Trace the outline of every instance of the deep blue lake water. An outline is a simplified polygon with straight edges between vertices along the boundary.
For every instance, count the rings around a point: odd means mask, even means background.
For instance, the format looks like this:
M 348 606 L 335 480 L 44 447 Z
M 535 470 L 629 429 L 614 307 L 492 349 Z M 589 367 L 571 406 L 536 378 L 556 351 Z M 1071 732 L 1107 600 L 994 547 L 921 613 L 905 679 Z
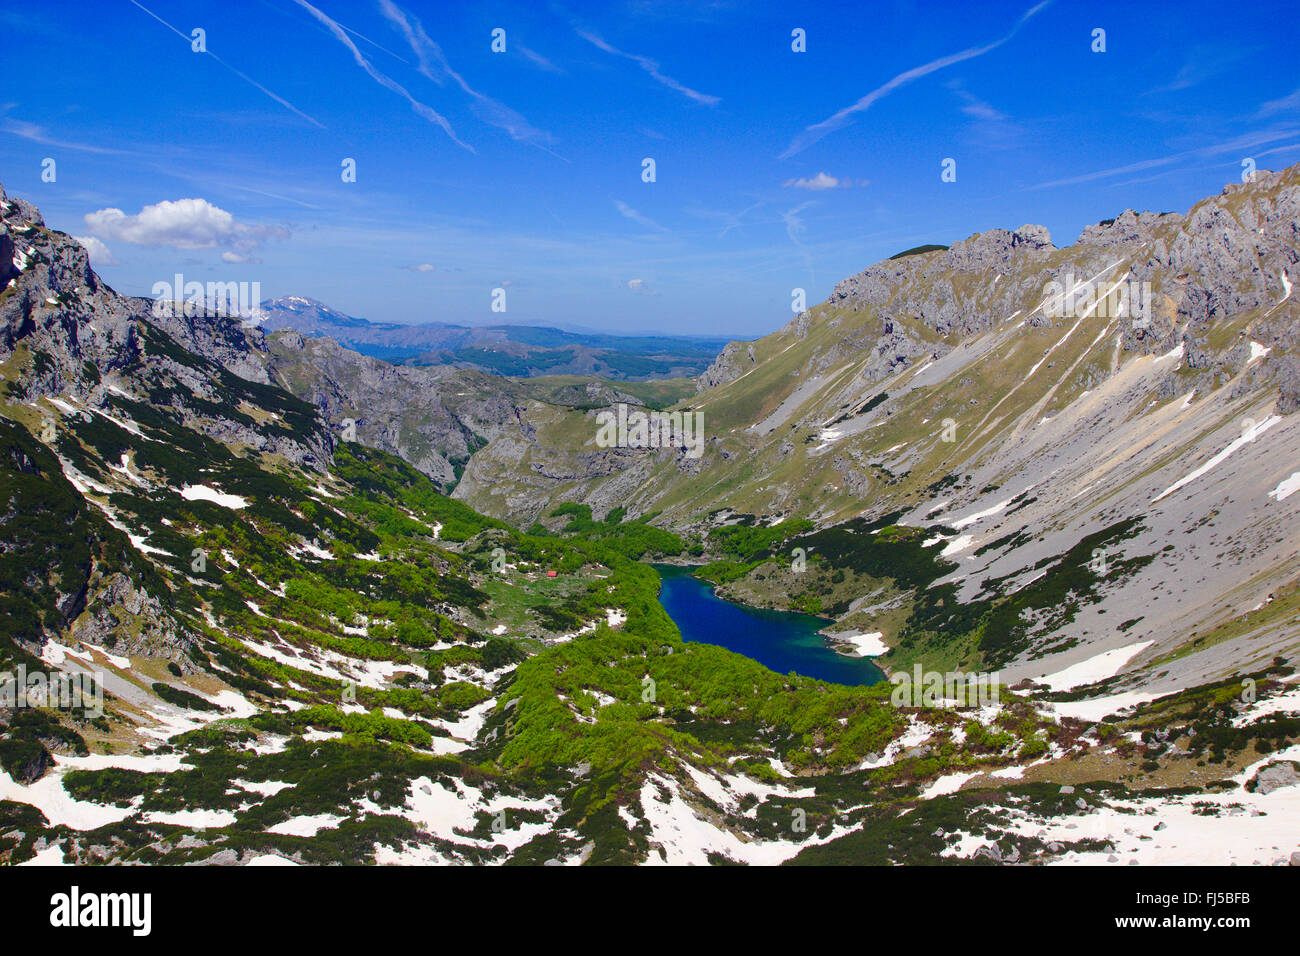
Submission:
M 830 620 L 799 613 L 752 608 L 718 598 L 711 585 L 691 576 L 689 568 L 666 565 L 654 565 L 663 580 L 659 600 L 680 631 L 684 640 L 718 645 L 748 657 L 781 674 L 795 673 L 843 685 L 872 685 L 883 677 L 880 671 L 869 659 L 842 656 L 816 631 L 829 625 Z

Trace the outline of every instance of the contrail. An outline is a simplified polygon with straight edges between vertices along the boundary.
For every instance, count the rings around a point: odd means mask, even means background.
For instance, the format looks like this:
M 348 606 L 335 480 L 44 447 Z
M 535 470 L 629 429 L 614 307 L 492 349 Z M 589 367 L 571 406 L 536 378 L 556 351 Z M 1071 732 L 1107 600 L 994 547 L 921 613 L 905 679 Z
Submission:
M 320 128 L 325 129 L 324 125 L 250 77 L 227 63 L 214 53 L 205 49 L 203 52 L 248 83 L 296 114 Z M 192 43 L 192 37 L 184 33 L 135 0 L 128 1 L 181 37 L 188 43 Z

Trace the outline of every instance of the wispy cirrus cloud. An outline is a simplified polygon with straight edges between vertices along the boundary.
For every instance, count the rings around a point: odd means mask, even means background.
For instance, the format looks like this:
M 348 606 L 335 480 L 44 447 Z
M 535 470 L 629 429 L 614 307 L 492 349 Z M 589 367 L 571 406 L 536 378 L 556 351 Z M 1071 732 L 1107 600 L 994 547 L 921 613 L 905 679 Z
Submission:
M 716 238 L 721 239 L 733 230 L 741 228 L 744 224 L 744 217 L 766 204 L 761 200 L 735 213 L 723 210 L 715 210 L 696 205 L 690 207 L 686 210 L 689 215 L 702 219 L 722 222 L 723 226 Z
M 1039 184 L 1028 188 L 1034 190 L 1075 185 L 1170 166 L 1189 159 L 1211 159 L 1226 155 L 1237 154 L 1243 158 L 1249 154 L 1245 151 L 1300 135 L 1300 128 L 1291 126 L 1270 130 L 1243 134 L 1223 142 L 1181 151 L 1161 157 L 1142 160 L 1122 166 L 1104 169 Z M 1280 150 L 1268 150 L 1267 154 Z
M 801 237 L 807 232 L 801 213 L 817 203 L 813 200 L 809 200 L 796 207 L 781 214 L 783 220 L 786 226 L 787 234 L 796 245 L 802 247 Z
M 817 200 L 810 200 L 780 214 L 786 228 L 787 236 L 801 253 L 810 275 L 815 278 L 811 254 L 802 241 L 803 237 L 806 233 L 806 226 L 801 214 L 809 208 L 817 204 Z
M 666 228 L 644 215 L 621 200 L 614 200 L 614 204 L 620 214 L 631 221 L 650 229 L 660 232 L 669 232 Z
M 721 102 L 720 97 L 702 93 L 686 86 L 675 79 L 663 73 L 658 62 L 647 57 L 622 51 L 614 47 L 597 34 L 579 27 L 574 27 L 578 35 L 603 51 L 635 62 L 649 75 L 658 82 L 698 103 L 713 106 Z
M 305 0 L 295 0 L 295 2 L 329 30 L 351 53 L 356 63 L 379 84 L 407 100 L 414 112 L 443 130 L 453 142 L 472 153 L 476 152 L 473 148 L 458 137 L 447 120 L 433 108 L 415 98 L 400 84 L 377 69 L 361 52 L 348 36 L 348 32 L 337 22 Z
M 1287 95 L 1267 102 L 1260 106 L 1255 115 L 1256 120 L 1266 118 L 1282 113 L 1300 111 L 1300 88 Z
M 21 120 L 5 120 L 0 130 L 7 134 L 16 136 L 34 142 L 58 148 L 97 154 L 114 155 L 129 155 L 130 151 L 109 148 L 59 139 L 49 133 L 42 126 Z
M 1023 14 L 1008 33 L 993 42 L 977 47 L 972 47 L 934 60 L 898 74 L 887 82 L 868 93 L 851 105 L 840 110 L 822 122 L 811 125 L 793 139 L 780 158 L 785 159 L 802 152 L 825 136 L 842 128 L 850 123 L 855 115 L 864 112 L 877 102 L 895 90 L 916 80 L 945 68 L 983 55 L 1000 47 L 1011 40 L 1028 20 L 1050 4 L 1053 0 L 1042 0 Z
M 541 54 L 515 41 L 514 47 L 536 66 L 545 71 L 560 74 L 566 73 L 563 69 Z
M 959 81 L 953 81 L 947 85 L 962 101 L 961 111 L 974 119 L 991 122 L 1002 122 L 1006 120 L 1007 116 L 985 101 L 966 90 Z
M 1242 59 L 1242 51 L 1225 50 L 1219 45 L 1199 44 L 1188 50 L 1189 59 L 1169 82 L 1146 91 L 1140 95 L 1147 96 L 1181 92 L 1196 86 L 1215 76 L 1224 72 Z
M 473 88 L 450 64 L 439 45 L 428 36 L 419 19 L 409 14 L 390 0 L 380 0 L 380 8 L 383 15 L 402 35 L 417 57 L 419 73 L 441 86 L 449 77 L 471 98 L 473 111 L 486 123 L 504 130 L 515 140 L 532 144 L 551 152 L 544 144 L 551 142 L 550 134 L 533 126 L 518 112 L 497 100 Z
M 245 81 L 278 103 L 319 128 L 325 129 L 324 125 L 263 85 L 229 64 L 216 54 L 205 49 L 202 52 Z M 179 36 L 188 44 L 192 44 L 192 37 L 181 31 L 135 0 L 128 0 L 135 6 Z
M 960 79 L 954 79 L 946 84 L 961 102 L 960 111 L 973 121 L 970 125 L 970 140 L 985 149 L 1018 149 L 1024 142 L 1024 129 L 1006 114 L 986 101 L 967 90 Z

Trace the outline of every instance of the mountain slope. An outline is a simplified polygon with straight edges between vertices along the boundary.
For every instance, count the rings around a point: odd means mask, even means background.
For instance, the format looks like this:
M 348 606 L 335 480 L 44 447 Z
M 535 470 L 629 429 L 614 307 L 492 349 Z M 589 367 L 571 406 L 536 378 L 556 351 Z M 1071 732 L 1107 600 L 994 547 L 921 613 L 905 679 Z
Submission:
M 597 449 L 594 415 L 544 411 L 528 441 L 501 438 L 474 456 L 455 494 L 484 512 L 525 523 L 568 499 L 589 502 L 597 515 L 616 505 L 702 536 L 734 514 L 811 519 L 822 529 L 887 517 L 920 530 L 924 576 L 891 575 L 870 553 L 841 547 L 799 576 L 772 559 L 745 582 L 729 576 L 724 589 L 753 603 L 806 606 L 814 597 L 847 627 L 885 635 L 888 665 L 961 663 L 1005 668 L 1011 677 L 1042 675 L 1110 649 L 1142 647 L 1130 665 L 1142 686 L 1169 689 L 1250 669 L 1300 642 L 1295 607 L 1268 598 L 1291 590 L 1300 571 L 1295 474 L 1300 467 L 1300 372 L 1296 352 L 1300 313 L 1289 287 L 1299 271 L 1300 166 L 1225 189 L 1184 214 L 1129 213 L 1084 231 L 1075 245 L 1057 250 L 1040 226 L 985 233 L 943 249 L 890 259 L 840 283 L 830 298 L 768 338 L 726 348 L 686 406 L 703 412 L 708 439 L 699 460 L 672 450 Z M 1095 292 L 1070 314 L 1048 315 L 1050 282 Z M 1135 281 L 1152 296 L 1149 316 L 1135 315 L 1104 296 Z M 945 592 L 966 610 L 962 618 L 928 620 L 926 606 Z M 832 547 L 822 534 L 786 541 L 786 548 Z M 1006 620 L 1012 608 L 1039 624 Z M 1050 611 L 1082 588 L 1063 614 Z
M 1232 826 L 1234 852 L 1268 856 L 1278 841 L 1267 816 L 1293 813 L 1300 788 L 1278 783 L 1297 754 L 1294 670 L 1277 662 L 1250 673 L 1259 694 L 1244 704 L 1235 681 L 1167 695 L 1109 723 L 1093 701 L 1072 701 L 1067 678 L 975 710 L 894 704 L 890 686 L 842 687 L 775 672 L 716 646 L 684 643 L 656 599 L 658 576 L 640 558 L 682 558 L 689 542 L 633 520 L 603 522 L 579 536 L 522 533 L 441 494 L 425 474 L 388 453 L 338 439 L 318 408 L 272 384 L 276 365 L 258 333 L 223 315 L 157 320 L 146 302 L 118 297 L 97 278 L 71 238 L 45 228 L 33 208 L 0 195 L 0 490 L 1 671 L 25 676 L 24 693 L 0 699 L 0 859 L 12 863 L 313 863 L 940 862 L 948 859 L 1093 860 L 1133 842 L 1129 798 L 1178 820 L 1179 844 L 1154 834 L 1149 852 L 1203 851 L 1214 841 L 1186 839 L 1220 825 L 1203 807 L 1249 804 L 1263 815 Z M 65 702 L 47 693 L 55 680 L 77 676 L 103 692 Z M 923 546 L 893 529 L 881 536 L 902 554 Z M 1061 781 L 1078 781 L 1080 797 L 1061 797 Z M 325 347 L 321 363 L 353 362 Z

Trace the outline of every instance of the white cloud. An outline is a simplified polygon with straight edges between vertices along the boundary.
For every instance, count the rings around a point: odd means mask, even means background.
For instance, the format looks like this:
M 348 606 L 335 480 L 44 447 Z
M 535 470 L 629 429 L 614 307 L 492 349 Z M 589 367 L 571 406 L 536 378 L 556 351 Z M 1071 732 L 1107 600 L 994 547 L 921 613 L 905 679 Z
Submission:
M 237 221 L 233 215 L 201 198 L 187 198 L 174 201 L 166 201 L 143 207 L 138 214 L 129 215 L 117 208 L 106 208 L 85 215 L 84 219 L 91 234 L 101 239 L 145 246 L 162 246 L 179 249 L 196 249 L 222 247 L 245 253 L 260 246 L 267 239 L 289 237 L 289 231 L 283 227 L 248 224 Z
M 443 86 L 443 79 L 450 78 L 467 94 L 473 98 L 471 109 L 483 122 L 507 131 L 510 137 L 565 161 L 563 157 L 545 145 L 551 141 L 551 134 L 534 126 L 519 112 L 473 88 L 453 69 L 439 46 L 425 33 L 424 28 L 416 17 L 410 17 L 391 0 L 380 0 L 380 11 L 402 36 L 421 62 L 417 69 L 439 86 Z M 545 57 L 538 58 L 546 62 Z
M 1295 136 L 1300 130 L 1289 126 L 1263 131 L 1246 133 L 1221 143 L 1184 151 L 1170 155 L 1140 161 L 1120 167 L 1106 169 L 1027 187 L 1034 190 L 1077 184 L 1169 166 L 1190 158 L 1209 159 L 1232 154 L 1261 156 L 1267 154 L 1245 152 L 1277 141 Z M 1273 148 L 1269 153 L 1279 151 Z
M 410 271 L 424 273 L 430 273 L 436 271 L 436 267 L 429 263 L 421 263 L 404 266 L 404 268 Z
M 853 181 L 848 178 L 837 178 L 823 171 L 810 178 L 794 178 L 786 180 L 782 185 L 787 188 L 791 187 L 813 191 L 818 191 L 837 188 L 848 188 L 854 185 Z M 858 185 L 867 185 L 867 180 L 860 180 Z
M 260 264 L 262 260 L 258 258 L 225 250 L 221 255 L 222 261 L 229 264 Z
M 484 122 L 504 130 L 515 140 L 528 143 L 556 156 L 545 144 L 551 140 L 550 134 L 534 127 L 519 113 L 503 103 L 472 88 L 462 76 L 452 68 L 440 46 L 428 36 L 419 19 L 409 15 L 390 0 L 380 0 L 380 11 L 402 35 L 419 60 L 418 70 L 423 75 L 441 86 L 446 78 L 452 79 L 473 100 L 471 108 Z
M 115 258 L 107 245 L 99 239 L 93 236 L 73 236 L 74 240 L 82 245 L 87 251 L 92 265 L 99 267 L 120 264 L 120 261 Z
M 656 296 L 660 294 L 656 291 L 650 289 L 645 280 L 641 278 L 634 278 L 627 281 L 627 288 L 638 295 Z

